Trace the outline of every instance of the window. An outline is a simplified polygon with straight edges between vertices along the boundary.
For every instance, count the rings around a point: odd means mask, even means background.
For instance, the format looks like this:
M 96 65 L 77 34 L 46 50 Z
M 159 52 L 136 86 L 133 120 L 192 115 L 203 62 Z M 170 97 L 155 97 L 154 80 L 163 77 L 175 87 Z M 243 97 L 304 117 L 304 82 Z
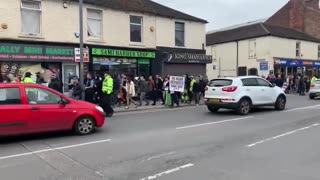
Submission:
M 211 80 L 209 84 L 210 87 L 221 87 L 228 86 L 232 85 L 233 81 L 232 80 L 224 79 L 214 79 L 216 80 Z
M 246 79 L 242 79 L 243 86 L 257 86 L 258 85 L 257 80 L 256 78 L 248 78 Z
M 185 46 L 185 25 L 184 23 L 176 22 L 175 25 L 175 45 L 181 47 Z
M 33 35 L 40 34 L 41 28 L 40 29 L 41 23 L 41 2 L 39 1 L 32 1 L 22 0 L 21 5 L 21 21 L 22 33 L 27 34 Z
M 0 105 L 14 105 L 21 104 L 21 101 L 20 92 L 19 88 L 1 88 L 0 91 Z
M 271 85 L 268 81 L 261 79 L 257 79 L 258 85 L 261 86 L 267 87 L 271 87 Z
M 89 38 L 101 39 L 102 37 L 102 11 L 100 10 L 88 9 L 87 12 L 87 33 Z
M 130 16 L 130 41 L 133 42 L 142 42 L 142 25 L 143 17 L 137 16 Z
M 49 91 L 43 89 L 37 88 L 26 88 L 26 91 L 29 104 L 33 104 L 34 105 L 38 104 L 42 105 L 51 104 L 61 104 L 61 102 L 62 98 L 59 96 Z
M 297 42 L 296 45 L 296 56 L 299 57 L 301 56 L 301 42 Z
M 249 58 L 256 58 L 256 40 L 250 40 L 249 43 Z
M 318 57 L 320 60 L 320 43 L 318 46 Z

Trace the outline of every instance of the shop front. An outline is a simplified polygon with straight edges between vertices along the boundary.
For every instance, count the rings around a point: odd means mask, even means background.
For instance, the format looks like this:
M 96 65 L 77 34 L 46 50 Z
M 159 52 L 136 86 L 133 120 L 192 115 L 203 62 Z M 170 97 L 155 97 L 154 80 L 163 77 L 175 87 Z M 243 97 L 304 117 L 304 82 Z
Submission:
M 208 63 L 212 63 L 212 56 L 206 55 L 206 51 L 204 50 L 184 49 L 170 48 L 166 48 L 160 47 L 162 48 L 158 48 L 158 54 L 157 58 L 160 59 L 157 61 L 163 63 L 160 65 L 158 65 L 159 69 L 157 74 L 166 75 L 179 75 L 179 76 L 188 74 L 191 75 L 198 76 L 200 75 L 205 76 L 206 74 L 206 66 Z
M 282 74 L 287 77 L 289 75 L 301 74 L 309 76 L 315 75 L 319 75 L 320 69 L 320 61 L 316 60 L 293 59 L 285 58 L 275 58 L 274 61 L 274 69 L 276 74 Z
M 42 84 L 47 85 L 50 79 L 54 77 L 60 82 L 61 86 L 61 92 L 67 92 L 68 88 L 65 84 L 69 82 L 70 77 L 74 76 L 79 74 L 79 64 L 75 62 L 75 58 L 74 54 L 75 48 L 74 46 L 64 46 L 43 44 L 37 43 L 37 45 L 24 43 L 9 42 L 7 43 L 0 43 L 0 61 L 1 75 L 4 80 L 8 79 L 9 74 L 19 79 L 23 79 L 26 72 L 31 72 L 33 80 Z
M 92 62 L 90 70 L 91 70 L 95 73 L 101 75 L 108 71 L 112 75 L 116 75 L 123 74 L 135 77 L 139 76 L 143 76 L 147 77 L 153 73 L 151 71 L 152 67 L 152 63 L 156 56 L 155 50 L 125 49 L 127 48 L 119 49 L 115 48 L 95 47 L 91 47 L 90 55 Z

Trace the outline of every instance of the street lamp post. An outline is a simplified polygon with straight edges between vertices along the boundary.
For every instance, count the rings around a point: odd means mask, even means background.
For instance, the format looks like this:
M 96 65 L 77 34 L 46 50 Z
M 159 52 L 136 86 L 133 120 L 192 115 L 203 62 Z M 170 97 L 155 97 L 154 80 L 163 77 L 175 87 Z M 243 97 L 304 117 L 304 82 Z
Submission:
M 84 58 L 83 41 L 83 0 L 79 0 L 79 30 L 80 46 L 80 65 L 79 80 L 80 85 L 83 85 L 84 83 Z M 81 99 L 84 100 L 84 93 L 82 93 Z

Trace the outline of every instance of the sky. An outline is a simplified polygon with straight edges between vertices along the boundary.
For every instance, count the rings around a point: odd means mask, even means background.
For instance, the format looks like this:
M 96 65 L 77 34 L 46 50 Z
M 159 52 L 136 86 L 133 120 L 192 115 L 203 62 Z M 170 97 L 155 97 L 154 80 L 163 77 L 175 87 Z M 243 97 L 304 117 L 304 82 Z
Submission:
M 210 23 L 207 26 L 207 31 L 214 30 L 231 26 L 248 22 L 266 18 L 270 17 L 290 0 L 153 0 L 162 4 L 194 16 L 205 19 Z

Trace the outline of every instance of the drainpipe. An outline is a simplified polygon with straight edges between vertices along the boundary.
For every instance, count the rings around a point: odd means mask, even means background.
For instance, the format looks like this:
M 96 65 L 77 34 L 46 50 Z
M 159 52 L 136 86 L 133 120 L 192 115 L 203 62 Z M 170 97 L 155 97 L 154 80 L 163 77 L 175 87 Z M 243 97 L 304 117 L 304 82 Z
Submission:
M 238 77 L 239 75 L 239 41 L 236 41 L 237 50 L 236 55 L 236 71 Z

